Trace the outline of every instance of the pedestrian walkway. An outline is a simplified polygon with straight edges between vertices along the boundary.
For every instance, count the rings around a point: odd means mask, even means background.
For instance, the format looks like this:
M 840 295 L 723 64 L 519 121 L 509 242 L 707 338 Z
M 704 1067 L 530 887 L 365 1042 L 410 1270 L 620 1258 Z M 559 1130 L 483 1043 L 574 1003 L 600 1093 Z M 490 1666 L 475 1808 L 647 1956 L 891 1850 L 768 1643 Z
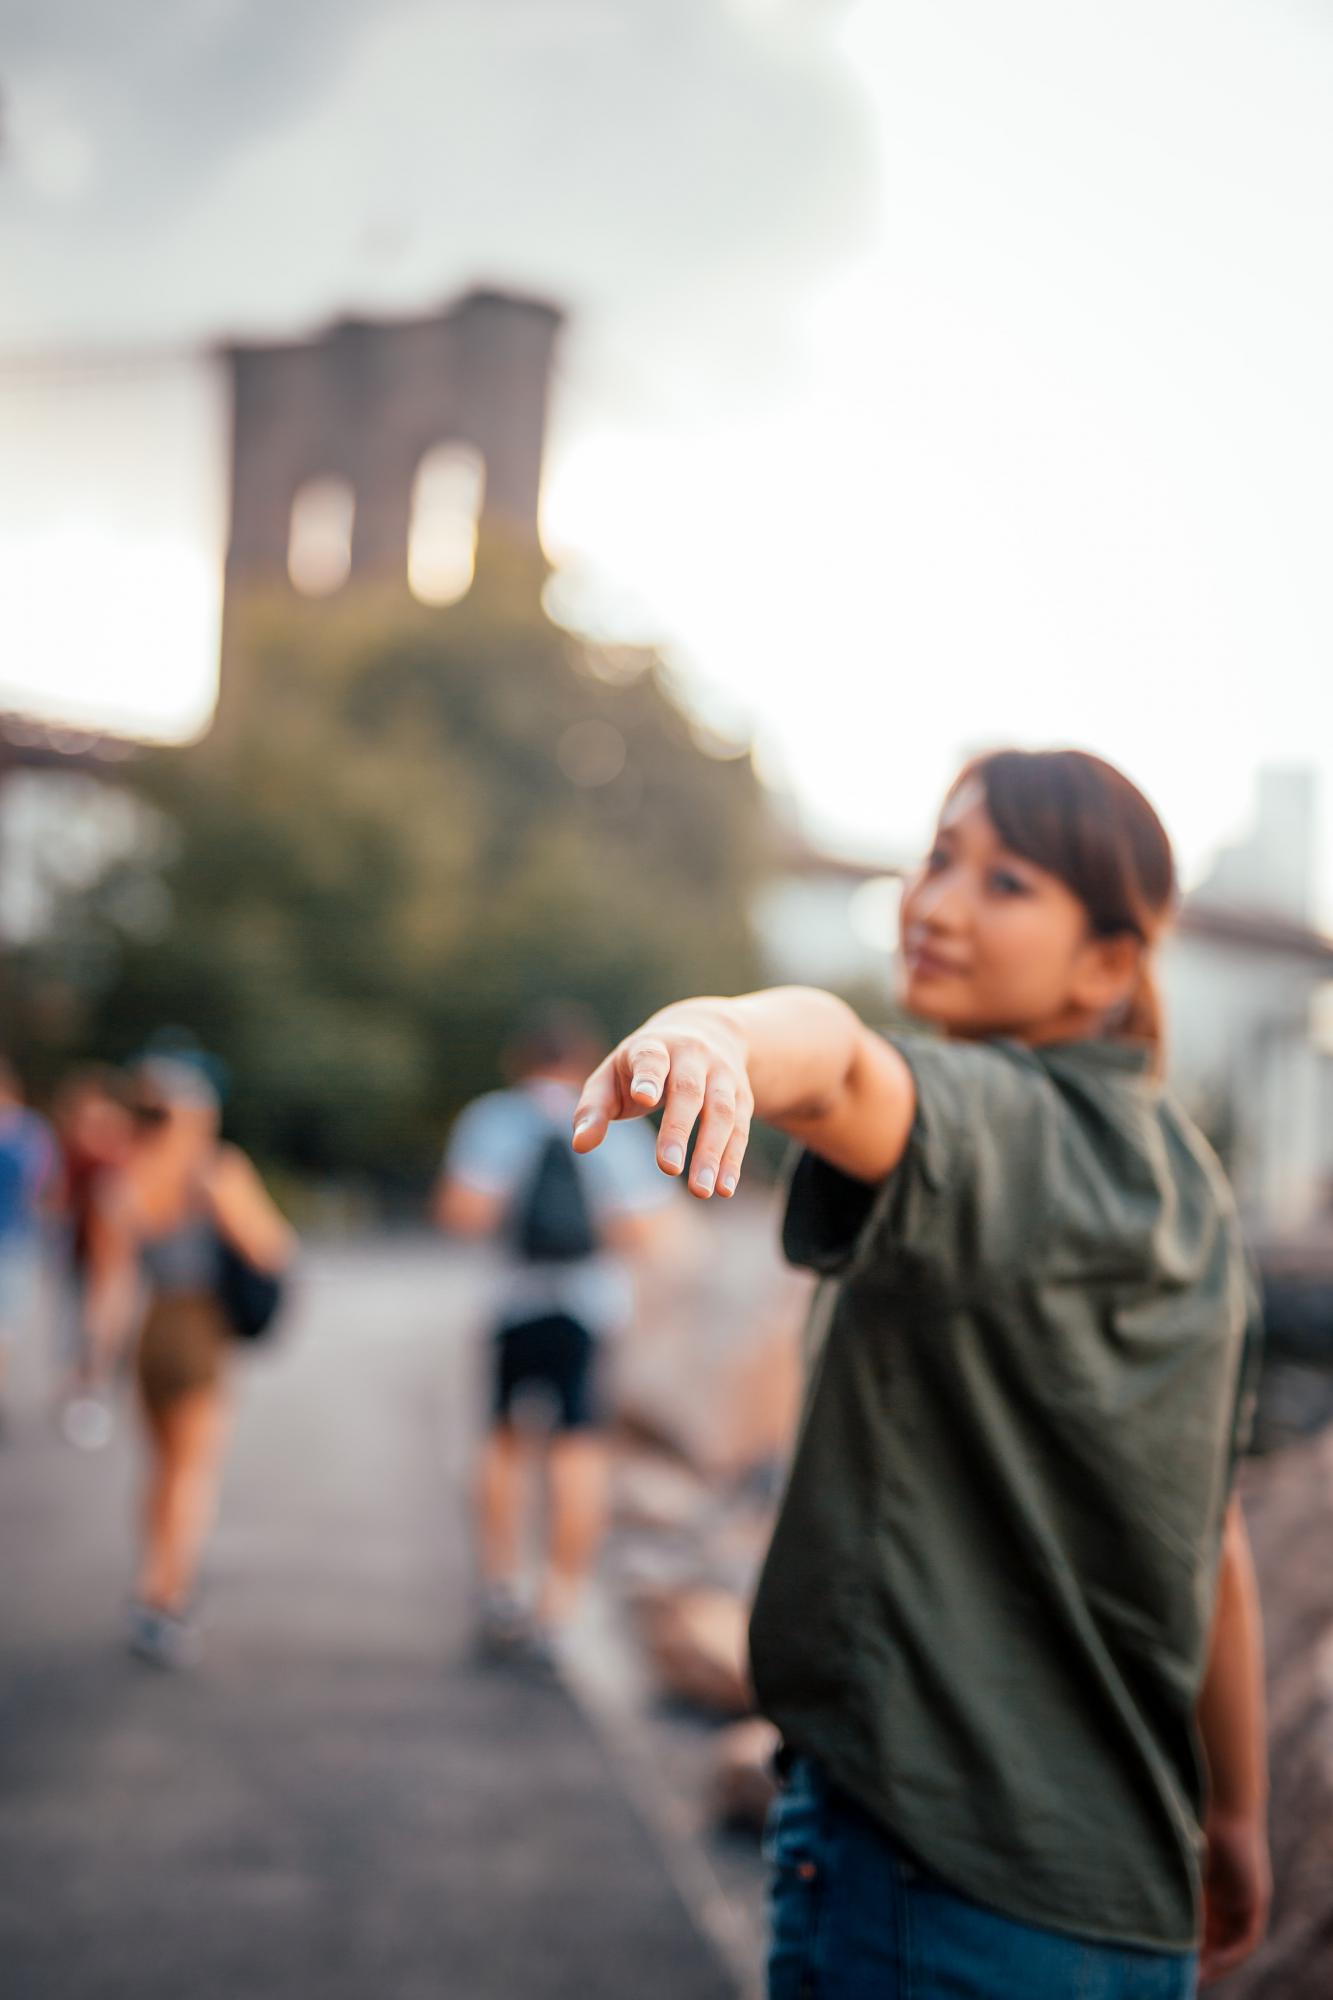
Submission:
M 0 1960 L 6 2000 L 287 2000 L 512 2000 L 727 1999 L 735 1988 L 689 1916 L 656 1843 L 584 1714 L 561 1690 L 482 1672 L 467 1658 L 468 1589 L 461 1503 L 475 1387 L 465 1360 L 466 1275 L 435 1252 L 315 1257 L 285 1350 L 251 1364 L 210 1584 L 207 1660 L 195 1674 L 161 1678 L 120 1653 L 118 1624 L 129 1561 L 133 1466 L 123 1440 L 100 1456 L 73 1454 L 41 1419 L 32 1386 L 0 1458 Z

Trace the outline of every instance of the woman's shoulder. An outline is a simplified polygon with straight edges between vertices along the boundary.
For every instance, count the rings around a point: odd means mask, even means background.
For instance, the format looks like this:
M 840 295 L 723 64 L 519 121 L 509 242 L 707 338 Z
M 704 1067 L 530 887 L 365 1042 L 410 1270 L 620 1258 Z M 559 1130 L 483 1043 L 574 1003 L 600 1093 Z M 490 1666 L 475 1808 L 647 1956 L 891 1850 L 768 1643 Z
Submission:
M 857 1183 L 807 1152 L 795 1166 L 790 1180 L 783 1239 L 788 1260 L 828 1275 L 906 1267 L 903 1259 L 911 1255 L 949 1269 L 1007 1262 L 1020 1252 L 1049 1205 L 1046 1183 L 1056 1177 L 1061 1148 L 1052 1140 L 1060 1115 L 1052 1085 L 1030 1050 L 1004 1039 L 954 1040 L 895 1025 L 881 1030 L 912 1072 L 915 1094 L 914 1118 L 903 1158 L 884 1183 L 874 1186 Z
M 943 1171 L 950 1155 L 1012 1144 L 1021 1134 L 1043 1130 L 1057 1108 L 1049 1075 L 1030 1049 L 1006 1039 L 949 1039 L 914 1030 L 892 1031 L 887 1036 L 911 1069 L 916 1095 L 915 1133 L 922 1145 L 927 1170 Z

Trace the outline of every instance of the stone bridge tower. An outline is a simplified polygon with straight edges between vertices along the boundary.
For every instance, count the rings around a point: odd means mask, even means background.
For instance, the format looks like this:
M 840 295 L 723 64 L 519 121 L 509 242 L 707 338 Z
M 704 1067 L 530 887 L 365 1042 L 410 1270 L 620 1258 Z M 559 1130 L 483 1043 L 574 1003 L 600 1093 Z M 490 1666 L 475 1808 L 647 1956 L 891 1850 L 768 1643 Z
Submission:
M 477 560 L 484 560 L 488 539 L 540 556 L 538 506 L 550 374 L 561 314 L 538 300 L 478 289 L 442 313 L 407 321 L 342 320 L 312 339 L 293 343 L 231 346 L 226 350 L 233 386 L 232 510 L 227 569 L 227 599 L 250 588 L 291 584 L 313 595 L 328 595 L 347 580 L 406 585 L 423 521 L 470 529 Z M 433 593 L 437 602 L 459 595 L 456 550 L 453 582 Z

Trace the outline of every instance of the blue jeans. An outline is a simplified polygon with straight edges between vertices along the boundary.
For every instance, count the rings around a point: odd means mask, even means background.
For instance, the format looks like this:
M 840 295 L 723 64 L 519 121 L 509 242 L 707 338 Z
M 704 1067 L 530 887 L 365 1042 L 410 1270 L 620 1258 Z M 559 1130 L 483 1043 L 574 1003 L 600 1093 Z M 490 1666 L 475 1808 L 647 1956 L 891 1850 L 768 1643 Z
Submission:
M 829 1786 L 816 1763 L 797 1758 L 769 1818 L 765 1850 L 771 1865 L 769 2000 L 1193 2000 L 1197 1976 L 1197 1958 L 1089 1942 L 1006 1918 L 957 1894 L 910 1861 L 855 1803 Z

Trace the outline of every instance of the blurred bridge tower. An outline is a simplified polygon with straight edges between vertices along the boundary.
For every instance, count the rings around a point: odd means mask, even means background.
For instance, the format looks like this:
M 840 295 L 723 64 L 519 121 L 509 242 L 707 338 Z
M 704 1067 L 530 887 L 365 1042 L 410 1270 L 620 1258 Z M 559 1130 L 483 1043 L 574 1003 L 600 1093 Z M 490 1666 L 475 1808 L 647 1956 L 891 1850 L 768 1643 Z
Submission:
M 431 602 L 453 602 L 501 547 L 530 562 L 534 592 L 544 578 L 537 517 L 550 379 L 562 313 L 543 300 L 476 289 L 442 313 L 403 321 L 341 320 L 309 340 L 276 344 L 233 344 L 224 349 L 233 391 L 231 526 L 224 611 L 223 707 L 231 678 L 228 639 L 237 601 L 242 594 L 291 587 L 308 596 L 331 596 L 347 582 L 409 587 Z

